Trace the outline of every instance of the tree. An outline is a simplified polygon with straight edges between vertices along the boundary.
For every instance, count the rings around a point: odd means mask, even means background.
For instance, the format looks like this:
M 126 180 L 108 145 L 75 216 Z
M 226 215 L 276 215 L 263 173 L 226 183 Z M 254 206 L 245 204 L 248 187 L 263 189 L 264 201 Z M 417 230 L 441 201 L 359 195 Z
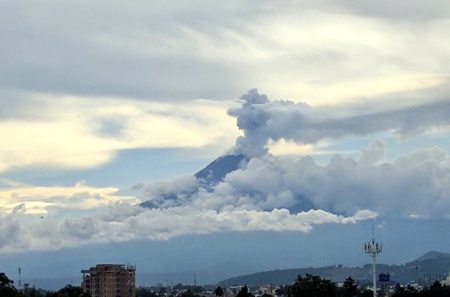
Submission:
M 250 294 L 247 286 L 248 285 L 244 285 L 238 293 L 236 297 L 248 297 L 252 296 L 251 292 Z
M 0 287 L 12 287 L 12 286 L 14 282 L 14 281 L 9 279 L 5 273 L 1 272 L 0 275 Z
M 63 288 L 56 292 L 48 294 L 47 296 L 50 297 L 90 297 L 90 294 L 86 293 L 85 294 L 81 288 L 82 287 L 70 286 L 72 285 L 67 285 L 67 286 Z
M 48 293 L 42 290 L 34 288 L 28 288 L 18 293 L 17 297 L 48 297 Z
M 10 280 L 5 273 L 1 272 L 0 275 L 0 296 L 3 297 L 13 297 L 17 296 L 17 291 L 14 287 L 13 285 L 14 281 Z
M 136 291 L 136 296 L 139 297 L 158 297 L 158 295 L 153 291 L 147 288 L 137 288 Z
M 299 276 L 294 284 L 289 288 L 288 293 L 288 297 L 334 297 L 338 296 L 338 291 L 337 287 L 334 283 L 329 280 L 320 278 L 319 276 L 314 276 L 306 273 L 305 277 Z
M 406 297 L 419 296 L 419 292 L 414 288 L 411 286 L 407 286 L 406 288 L 398 286 L 397 288 L 396 286 L 396 290 L 392 296 L 395 297 Z
M 287 288 L 286 286 L 284 287 L 281 285 L 279 288 L 275 289 L 275 295 L 278 296 L 282 296 L 286 294 L 286 288 Z
M 439 281 L 435 281 L 430 287 L 422 291 L 422 296 L 427 297 L 439 297 L 450 296 L 450 287 L 446 285 L 442 285 Z
M 199 295 L 195 295 L 192 291 L 192 290 L 189 289 L 187 290 L 179 295 L 181 296 L 179 297 L 195 297 Z
M 220 286 L 216 288 L 214 292 L 216 296 L 220 297 L 224 295 L 224 291 L 223 290 Z
M 343 296 L 348 297 L 350 297 L 357 296 L 359 292 L 358 291 L 358 286 L 354 280 L 350 277 L 349 277 L 344 281 L 343 286 Z

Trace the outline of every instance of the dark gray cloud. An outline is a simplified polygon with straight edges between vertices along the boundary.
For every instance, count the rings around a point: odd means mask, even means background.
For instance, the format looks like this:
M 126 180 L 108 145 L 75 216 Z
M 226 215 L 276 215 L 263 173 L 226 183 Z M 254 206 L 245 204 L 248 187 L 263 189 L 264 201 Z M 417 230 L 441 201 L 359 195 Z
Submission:
M 237 118 L 238 127 L 244 132 L 244 136 L 238 139 L 236 145 L 236 152 L 251 156 L 265 153 L 269 139 L 276 140 L 282 139 L 295 141 L 301 144 L 313 144 L 326 139 L 339 139 L 350 136 L 364 136 L 386 131 L 390 131 L 402 137 L 406 137 L 419 134 L 435 127 L 446 126 L 450 125 L 450 100 L 430 102 L 404 107 L 396 107 L 373 111 L 371 109 L 371 104 L 366 104 L 364 111 L 361 105 L 352 106 L 351 104 L 345 104 L 345 111 L 335 112 L 329 107 L 313 107 L 303 103 L 295 103 L 291 101 L 268 101 L 266 95 L 261 95 L 255 90 L 250 90 L 248 94 L 241 97 L 243 103 L 241 107 L 230 109 L 229 114 Z M 373 102 L 374 108 L 378 108 L 378 102 Z M 260 101 L 256 100 L 259 95 Z
M 12 245 L 16 245 L 20 240 L 20 234 L 23 230 L 22 225 L 14 219 L 12 215 L 0 214 L 0 250 L 6 246 Z

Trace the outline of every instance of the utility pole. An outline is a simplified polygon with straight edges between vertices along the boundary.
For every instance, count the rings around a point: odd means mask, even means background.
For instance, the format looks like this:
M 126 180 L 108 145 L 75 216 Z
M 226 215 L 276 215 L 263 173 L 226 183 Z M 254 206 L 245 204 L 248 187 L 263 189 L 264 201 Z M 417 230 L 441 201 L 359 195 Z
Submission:
M 373 297 L 377 297 L 376 273 L 376 255 L 382 252 L 382 245 L 376 242 L 375 243 L 375 239 L 372 239 L 372 241 L 370 241 L 364 245 L 365 249 L 365 253 L 372 257 L 372 264 L 373 284 Z

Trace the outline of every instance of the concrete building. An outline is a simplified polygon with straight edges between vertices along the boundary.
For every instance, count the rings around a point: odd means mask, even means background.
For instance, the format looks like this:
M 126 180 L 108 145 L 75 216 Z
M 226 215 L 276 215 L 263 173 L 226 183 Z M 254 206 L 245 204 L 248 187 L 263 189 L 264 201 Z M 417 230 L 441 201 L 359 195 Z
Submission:
M 83 278 L 81 286 L 84 292 L 88 293 L 93 297 L 135 297 L 136 294 L 135 289 L 135 268 L 134 266 L 111 264 L 100 264 L 87 270 L 82 270 Z

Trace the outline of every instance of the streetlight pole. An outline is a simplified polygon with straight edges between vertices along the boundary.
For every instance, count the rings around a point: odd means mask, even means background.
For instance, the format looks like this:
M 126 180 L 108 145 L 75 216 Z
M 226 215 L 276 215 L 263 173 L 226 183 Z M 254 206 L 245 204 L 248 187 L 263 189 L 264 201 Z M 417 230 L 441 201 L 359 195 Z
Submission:
M 382 245 L 378 243 L 373 239 L 370 241 L 364 245 L 365 249 L 365 253 L 372 257 L 372 266 L 373 286 L 373 297 L 377 297 L 376 273 L 376 255 L 382 252 Z

